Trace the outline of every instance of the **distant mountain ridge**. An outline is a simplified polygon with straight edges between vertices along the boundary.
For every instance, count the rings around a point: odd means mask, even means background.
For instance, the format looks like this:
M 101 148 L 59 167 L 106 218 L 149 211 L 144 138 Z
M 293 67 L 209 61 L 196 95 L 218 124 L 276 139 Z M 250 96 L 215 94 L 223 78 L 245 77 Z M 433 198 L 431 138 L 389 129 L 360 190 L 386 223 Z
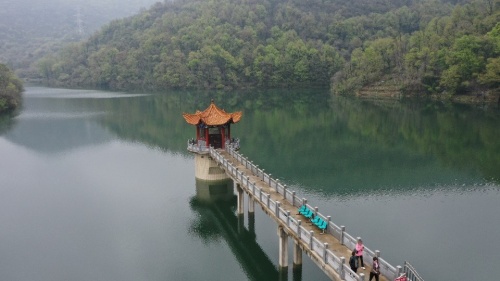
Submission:
M 39 58 L 60 49 L 64 42 L 74 42 L 86 38 L 105 24 L 114 19 L 130 16 L 139 12 L 141 8 L 145 9 L 157 1 L 153 0 L 130 0 L 124 1 L 110 0 L 5 0 L 0 0 L 0 62 L 8 65 L 14 69 L 28 71 L 29 65 Z
M 91 87 L 118 90 L 143 89 L 159 90 L 165 88 L 197 88 L 224 89 L 259 86 L 272 87 L 287 87 L 301 85 L 328 86 L 332 76 L 344 63 L 344 58 L 334 44 L 343 44 L 343 29 L 350 29 L 343 20 L 357 16 L 369 14 L 375 11 L 386 12 L 413 1 L 388 0 L 357 0 L 349 1 L 300 0 L 282 1 L 210 0 L 206 1 L 186 0 L 186 1 L 157 3 L 150 9 L 132 17 L 111 23 L 83 44 L 69 48 L 58 58 L 46 58 L 41 67 L 44 79 L 55 85 L 74 87 Z
M 350 1 L 302 0 L 187 0 L 158 3 L 132 17 L 113 21 L 84 42 L 66 48 L 56 56 L 47 56 L 37 64 L 44 81 L 55 86 L 96 88 L 114 90 L 161 90 L 170 88 L 229 89 L 256 87 L 320 87 L 331 86 L 335 94 L 352 94 L 366 86 L 389 79 L 402 92 L 449 94 L 476 92 L 495 93 L 500 85 L 500 76 L 497 70 L 500 66 L 500 0 L 468 0 L 463 2 L 440 0 L 354 0 Z

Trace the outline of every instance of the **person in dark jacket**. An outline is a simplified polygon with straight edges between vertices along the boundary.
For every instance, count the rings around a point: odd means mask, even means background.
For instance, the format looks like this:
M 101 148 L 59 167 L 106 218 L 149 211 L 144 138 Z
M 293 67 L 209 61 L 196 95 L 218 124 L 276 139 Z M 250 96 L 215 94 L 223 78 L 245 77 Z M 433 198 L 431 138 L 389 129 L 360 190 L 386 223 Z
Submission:
M 357 273 L 358 263 L 358 259 L 356 255 L 356 250 L 353 250 L 352 253 L 352 255 L 349 260 L 350 269 L 356 273 Z

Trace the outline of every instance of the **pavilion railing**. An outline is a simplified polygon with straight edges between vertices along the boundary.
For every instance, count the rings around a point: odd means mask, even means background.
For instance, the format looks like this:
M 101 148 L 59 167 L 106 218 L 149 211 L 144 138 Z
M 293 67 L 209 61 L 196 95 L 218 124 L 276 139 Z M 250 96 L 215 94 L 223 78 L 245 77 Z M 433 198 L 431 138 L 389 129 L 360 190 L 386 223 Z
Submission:
M 199 153 L 209 153 L 210 149 L 205 140 L 201 140 L 189 139 L 187 143 L 187 150 L 192 152 Z M 240 140 L 237 138 L 226 139 L 225 145 L 226 147 L 228 146 L 232 146 L 232 149 L 237 151 L 240 147 Z

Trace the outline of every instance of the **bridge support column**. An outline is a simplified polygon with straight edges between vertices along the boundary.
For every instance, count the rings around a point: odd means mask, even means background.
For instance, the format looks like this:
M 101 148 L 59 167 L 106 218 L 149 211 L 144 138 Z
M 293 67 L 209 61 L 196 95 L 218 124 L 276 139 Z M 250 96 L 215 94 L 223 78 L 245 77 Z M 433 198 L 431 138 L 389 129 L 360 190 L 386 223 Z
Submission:
M 293 268 L 293 273 L 292 280 L 295 281 L 300 281 L 304 280 L 302 278 L 302 266 L 298 266 Z
M 302 249 L 301 249 L 298 241 L 294 240 L 294 244 L 293 261 L 294 268 L 297 267 L 301 267 L 302 263 Z
M 281 226 L 278 226 L 279 246 L 279 267 L 284 268 L 288 267 L 288 236 L 287 234 Z
M 248 196 L 248 212 L 250 213 L 254 213 L 255 211 L 255 202 L 253 198 L 254 197 Z
M 249 213 L 248 216 L 248 230 L 252 236 L 253 237 L 255 238 L 256 237 L 255 228 L 255 214 L 253 213 Z
M 244 192 L 240 185 L 239 184 L 235 182 L 234 185 L 235 185 L 235 189 L 237 192 L 237 214 L 239 215 L 243 215 L 244 213 Z
M 288 268 L 286 267 L 282 268 L 279 269 L 279 274 L 278 281 L 288 281 Z
M 237 230 L 238 234 L 240 234 L 244 233 L 245 229 L 245 220 L 243 215 L 239 214 L 237 216 Z
M 251 234 L 255 237 L 255 201 L 252 196 L 248 196 L 248 227 Z

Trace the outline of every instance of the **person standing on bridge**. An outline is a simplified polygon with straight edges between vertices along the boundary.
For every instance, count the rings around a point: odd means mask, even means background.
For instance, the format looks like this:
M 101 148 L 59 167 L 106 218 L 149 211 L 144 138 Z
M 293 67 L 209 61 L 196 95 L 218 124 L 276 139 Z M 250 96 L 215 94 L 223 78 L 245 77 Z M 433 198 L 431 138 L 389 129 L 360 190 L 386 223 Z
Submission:
M 363 243 L 361 239 L 358 239 L 356 246 L 356 255 L 360 261 L 361 268 L 364 270 L 365 269 L 363 259 L 363 255 L 364 247 Z
M 371 281 L 374 276 L 375 278 L 376 279 L 374 280 L 379 281 L 380 270 L 380 266 L 377 257 L 373 257 L 373 261 L 372 270 L 371 269 L 370 274 L 369 281 Z
M 352 252 L 352 256 L 350 257 L 349 262 L 350 267 L 353 272 L 357 273 L 358 264 L 358 260 L 356 256 L 356 250 L 353 250 Z

